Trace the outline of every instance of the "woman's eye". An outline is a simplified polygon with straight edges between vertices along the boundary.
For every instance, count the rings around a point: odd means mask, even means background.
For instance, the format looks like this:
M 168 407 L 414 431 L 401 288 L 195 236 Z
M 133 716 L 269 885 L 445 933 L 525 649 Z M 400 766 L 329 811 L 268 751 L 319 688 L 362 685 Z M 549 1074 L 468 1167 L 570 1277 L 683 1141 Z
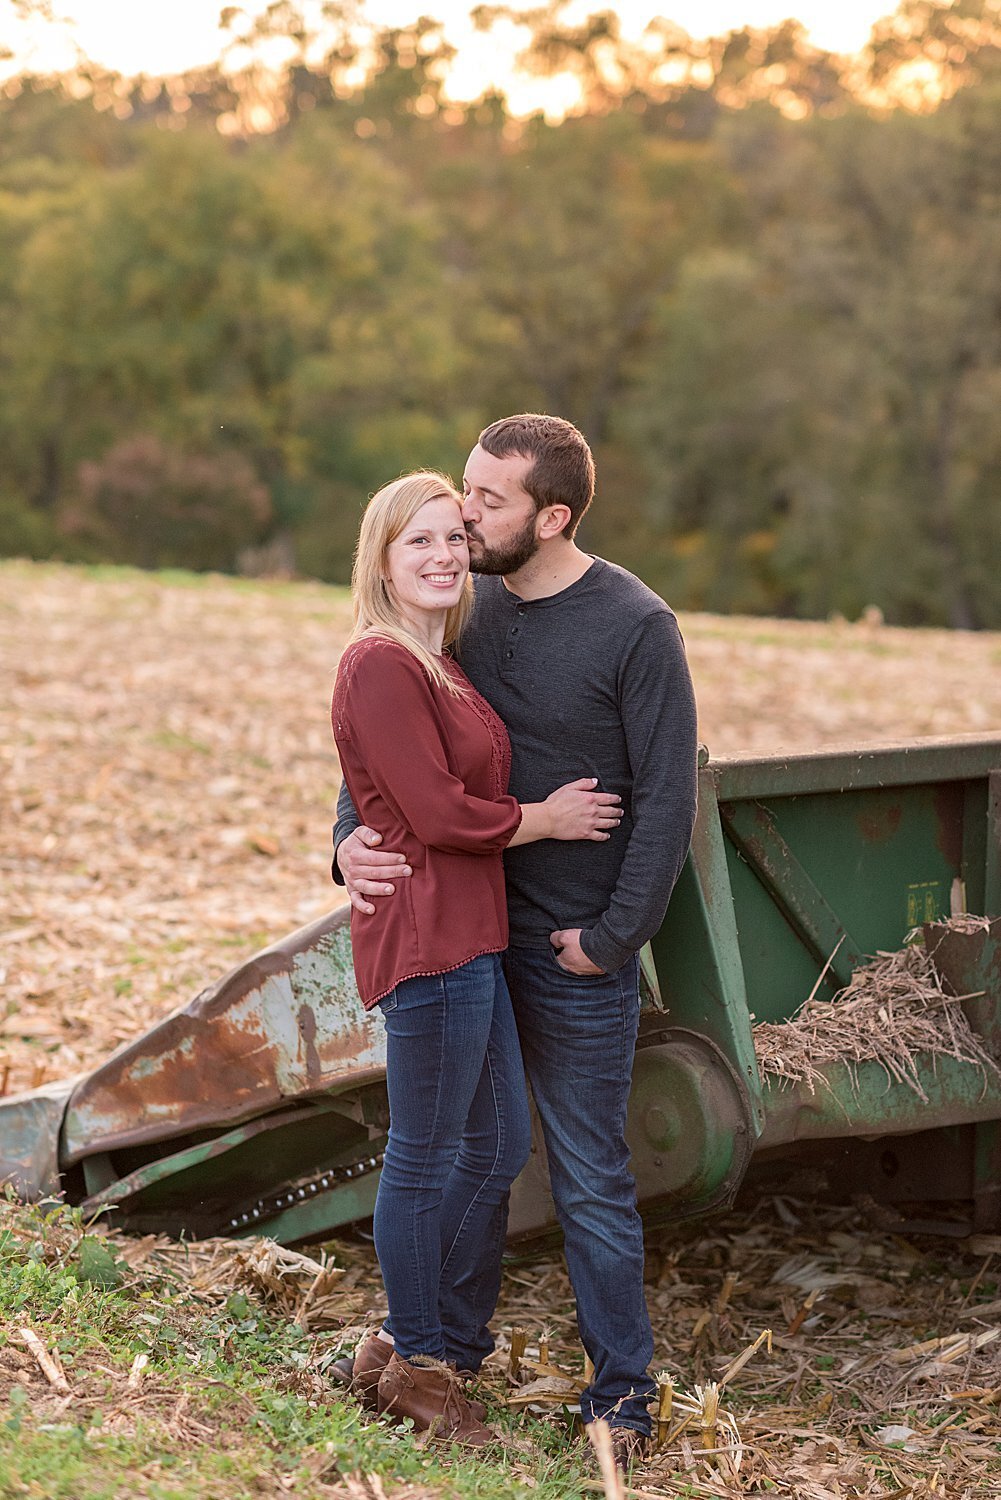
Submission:
M 468 540 L 465 531 L 463 530 L 452 534 L 449 541 L 464 543 Z

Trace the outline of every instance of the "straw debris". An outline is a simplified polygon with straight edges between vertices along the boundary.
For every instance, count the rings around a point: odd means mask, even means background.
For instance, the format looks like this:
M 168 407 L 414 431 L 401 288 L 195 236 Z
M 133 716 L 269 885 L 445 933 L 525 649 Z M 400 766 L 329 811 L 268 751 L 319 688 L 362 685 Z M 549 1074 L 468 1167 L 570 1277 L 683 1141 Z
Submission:
M 762 1076 L 774 1076 L 790 1084 L 805 1082 L 813 1093 L 818 1085 L 829 1084 L 823 1069 L 838 1064 L 847 1065 L 857 1085 L 857 1065 L 874 1060 L 884 1069 L 890 1079 L 905 1084 L 927 1103 L 919 1068 L 919 1059 L 951 1058 L 976 1068 L 985 1082 L 989 1074 L 1001 1079 L 1001 1068 L 973 1030 L 962 1005 L 974 995 L 954 996 L 945 991 L 930 954 L 916 941 L 895 952 L 880 951 L 874 959 L 855 971 L 849 984 L 829 1000 L 812 993 L 794 1018 L 782 1023 L 760 1022 L 753 1027 L 754 1046 Z M 967 924 L 986 920 L 962 915 L 947 924 L 965 932 L 979 930 Z
M 881 1228 L 859 1207 L 836 1207 L 747 1193 L 730 1213 L 653 1232 L 647 1241 L 646 1288 L 654 1330 L 661 1443 L 629 1476 L 628 1500 L 728 1500 L 769 1494 L 795 1500 L 976 1500 L 1001 1494 L 1001 1238 L 978 1235 L 943 1243 Z M 225 1304 L 240 1291 L 275 1321 L 297 1317 L 321 1266 L 335 1258 L 338 1274 L 321 1300 L 324 1331 L 310 1329 L 310 1357 L 301 1372 L 282 1375 L 283 1387 L 312 1403 L 347 1400 L 325 1377 L 330 1362 L 386 1311 L 372 1244 L 344 1235 L 314 1259 L 252 1240 L 176 1244 L 150 1235 L 136 1240 L 112 1231 L 105 1238 L 123 1272 L 115 1297 L 133 1299 L 139 1329 L 171 1325 L 180 1341 L 198 1344 L 206 1307 L 239 1317 Z M 508 1265 L 495 1325 L 499 1344 L 476 1388 L 508 1437 L 506 1456 L 519 1483 L 527 1483 L 556 1452 L 578 1453 L 570 1417 L 589 1374 L 579 1342 L 573 1296 L 561 1256 L 539 1252 Z M 105 1433 L 133 1434 L 139 1421 L 194 1449 L 219 1443 L 220 1427 L 204 1397 L 217 1387 L 193 1366 L 182 1391 L 164 1379 L 163 1357 L 153 1346 L 142 1369 L 135 1357 L 109 1381 L 104 1350 L 74 1346 L 69 1397 L 49 1382 L 25 1341 L 14 1336 L 0 1352 L 0 1398 L 20 1383 L 47 1420 L 63 1422 L 66 1402 L 79 1422 L 99 1408 Z M 81 1221 L 64 1210 L 49 1215 L 0 1198 L 0 1238 L 16 1253 L 72 1267 L 80 1244 Z M 310 1479 L 289 1490 L 327 1500 L 380 1500 L 378 1476 L 341 1473 L 342 1456 L 319 1447 L 309 1461 Z M 401 1486 L 386 1476 L 388 1500 L 447 1500 L 448 1486 Z M 32 1319 L 46 1353 L 57 1343 L 54 1326 Z M 601 1490 L 597 1479 L 567 1485 L 567 1495 Z M 521 1349 L 512 1381 L 510 1353 L 515 1328 Z M 715 1447 L 707 1442 L 715 1396 Z M 254 1417 L 249 1403 L 236 1425 Z

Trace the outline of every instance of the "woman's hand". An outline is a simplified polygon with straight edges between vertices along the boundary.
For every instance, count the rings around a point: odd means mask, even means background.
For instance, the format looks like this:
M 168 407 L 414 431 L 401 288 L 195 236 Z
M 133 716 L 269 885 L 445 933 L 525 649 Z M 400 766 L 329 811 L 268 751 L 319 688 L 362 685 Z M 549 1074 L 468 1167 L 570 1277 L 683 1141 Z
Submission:
M 577 840 L 605 841 L 618 826 L 622 819 L 621 797 L 617 794 L 598 791 L 596 778 L 583 778 L 559 788 L 548 796 L 542 805 L 551 820 L 549 837 L 562 841 Z

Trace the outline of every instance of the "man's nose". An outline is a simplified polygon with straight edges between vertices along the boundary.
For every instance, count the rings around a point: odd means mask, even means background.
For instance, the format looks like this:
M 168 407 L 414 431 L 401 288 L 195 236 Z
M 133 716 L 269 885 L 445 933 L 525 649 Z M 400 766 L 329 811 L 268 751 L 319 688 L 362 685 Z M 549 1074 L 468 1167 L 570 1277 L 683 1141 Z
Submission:
M 463 496 L 461 503 L 461 511 L 464 521 L 474 523 L 479 517 L 479 508 L 476 503 L 473 495 L 470 493 Z

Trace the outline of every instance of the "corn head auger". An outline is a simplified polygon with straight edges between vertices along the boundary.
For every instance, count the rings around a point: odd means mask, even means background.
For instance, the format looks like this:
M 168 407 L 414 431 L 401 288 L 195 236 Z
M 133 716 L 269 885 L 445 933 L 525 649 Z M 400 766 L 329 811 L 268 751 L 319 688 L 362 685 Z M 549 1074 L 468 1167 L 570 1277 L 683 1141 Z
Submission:
M 914 1058 L 915 1089 L 874 1062 L 826 1062 L 813 1080 L 792 1082 L 761 1072 L 754 1053 L 753 1021 L 789 1023 L 808 995 L 831 1002 L 871 953 L 900 948 L 909 932 L 922 927 L 946 991 L 958 997 L 984 1049 L 1001 1064 L 1001 741 L 965 737 L 856 751 L 769 758 L 700 759 L 699 811 L 693 846 L 663 926 L 643 956 L 643 1006 L 630 1109 L 629 1136 L 641 1210 L 652 1223 L 728 1205 L 748 1172 L 802 1193 L 858 1194 L 889 1205 L 949 1199 L 967 1204 L 965 1229 L 1001 1229 L 1001 1072 L 947 1056 Z M 0 1176 L 29 1201 L 60 1194 L 121 1229 L 195 1237 L 264 1233 L 285 1244 L 322 1236 L 372 1213 L 388 1125 L 382 1023 L 361 1010 L 353 981 L 346 907 L 255 955 L 86 1076 L 0 1101 Z M 510 1231 L 517 1238 L 548 1231 L 555 1222 L 538 1130 L 532 1157 L 513 1194 Z M 958 911 L 994 918 L 961 931 L 941 924 Z

